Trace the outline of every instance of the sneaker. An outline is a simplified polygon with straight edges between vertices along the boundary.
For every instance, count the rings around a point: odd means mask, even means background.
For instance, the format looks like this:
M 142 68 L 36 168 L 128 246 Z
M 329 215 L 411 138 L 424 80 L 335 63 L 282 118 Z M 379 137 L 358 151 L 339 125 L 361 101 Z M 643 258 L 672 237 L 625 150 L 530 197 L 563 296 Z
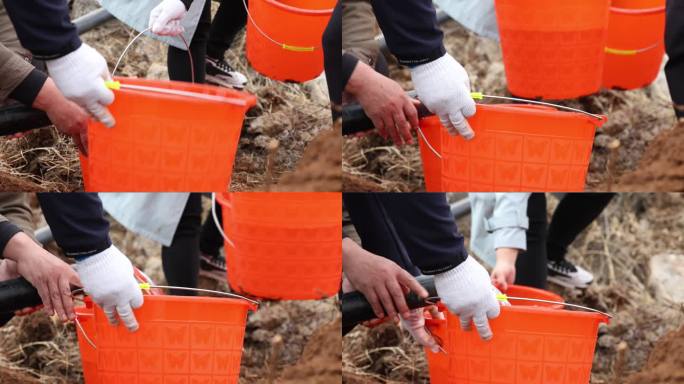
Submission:
M 243 89 L 247 82 L 247 78 L 241 73 L 236 71 L 224 60 L 220 60 L 206 57 L 205 63 L 206 71 L 206 82 L 216 85 L 228 88 Z
M 569 288 L 587 288 L 594 278 L 592 274 L 586 270 L 578 266 L 574 265 L 566 260 L 560 261 L 548 261 L 548 280 L 559 285 Z
M 226 265 L 225 258 L 221 256 L 210 255 L 202 253 L 200 257 L 200 268 L 199 275 L 215 280 L 220 281 L 225 281 L 227 277 L 226 272 Z

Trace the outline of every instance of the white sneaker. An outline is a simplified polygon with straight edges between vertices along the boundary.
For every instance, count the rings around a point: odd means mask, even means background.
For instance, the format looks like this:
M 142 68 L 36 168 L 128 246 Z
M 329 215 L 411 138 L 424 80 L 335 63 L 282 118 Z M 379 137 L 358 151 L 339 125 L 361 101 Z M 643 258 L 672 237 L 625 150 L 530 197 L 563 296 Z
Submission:
M 246 76 L 241 73 L 236 71 L 224 60 L 219 60 L 211 58 L 207 56 L 205 61 L 206 75 L 205 82 L 212 84 L 228 88 L 243 89 L 247 82 Z
M 566 260 L 560 261 L 548 261 L 548 280 L 556 284 L 569 288 L 587 288 L 594 278 L 590 272 L 578 266 L 574 265 Z

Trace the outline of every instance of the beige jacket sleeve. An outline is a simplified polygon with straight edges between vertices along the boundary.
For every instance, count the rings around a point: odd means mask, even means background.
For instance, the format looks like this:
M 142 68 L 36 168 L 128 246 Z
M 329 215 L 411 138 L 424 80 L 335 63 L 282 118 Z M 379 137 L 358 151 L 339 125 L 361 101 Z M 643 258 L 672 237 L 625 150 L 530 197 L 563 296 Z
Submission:
M 16 54 L 4 45 L 0 44 L 0 101 L 6 100 L 13 91 L 31 74 L 34 69 L 32 65 Z

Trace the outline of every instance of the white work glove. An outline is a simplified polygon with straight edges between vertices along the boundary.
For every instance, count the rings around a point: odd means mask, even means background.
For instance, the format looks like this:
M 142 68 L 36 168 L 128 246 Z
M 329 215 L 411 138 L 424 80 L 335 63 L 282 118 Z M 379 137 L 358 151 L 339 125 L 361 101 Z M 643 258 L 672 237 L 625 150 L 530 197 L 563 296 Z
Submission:
M 148 25 L 151 29 L 152 33 L 159 35 L 172 36 L 176 36 L 181 34 L 185 31 L 180 22 L 187 13 L 185 6 L 180 0 L 164 0 L 154 8 L 153 8 L 150 14 Z
M 491 284 L 491 280 L 486 269 L 470 256 L 464 262 L 449 271 L 435 275 L 434 279 L 436 290 L 438 295 L 449 311 L 456 315 L 460 318 L 461 326 L 464 331 L 469 331 L 471 322 L 473 322 L 481 338 L 485 340 L 491 339 L 493 335 L 487 319 L 497 318 L 500 312 L 500 306 L 496 298 L 495 290 Z
M 90 295 L 95 303 L 102 307 L 110 323 L 114 326 L 118 324 L 117 314 L 129 331 L 137 331 L 138 323 L 132 309 L 141 307 L 143 303 L 143 295 L 135 278 L 133 266 L 127 257 L 113 245 L 106 250 L 77 262 L 75 268 L 78 273 L 86 293 Z
M 440 346 L 432 335 L 426 330 L 425 325 L 424 308 L 410 310 L 408 317 L 406 316 L 400 315 L 402 325 L 418 343 L 425 347 L 429 348 L 432 352 L 436 353 L 440 351 Z M 443 316 L 439 317 L 443 319 Z
M 430 111 L 439 117 L 441 123 L 451 135 L 459 134 L 468 140 L 474 138 L 474 132 L 466 119 L 476 113 L 476 105 L 471 96 L 469 79 L 466 70 L 448 53 L 437 60 L 411 68 L 411 74 L 413 83 L 419 99 Z
M 88 111 L 94 117 L 108 127 L 114 127 L 115 120 L 106 107 L 114 101 L 114 93 L 105 86 L 105 80 L 111 80 L 106 61 L 96 50 L 83 42 L 78 49 L 62 57 L 46 61 L 48 73 L 64 96 L 78 104 Z

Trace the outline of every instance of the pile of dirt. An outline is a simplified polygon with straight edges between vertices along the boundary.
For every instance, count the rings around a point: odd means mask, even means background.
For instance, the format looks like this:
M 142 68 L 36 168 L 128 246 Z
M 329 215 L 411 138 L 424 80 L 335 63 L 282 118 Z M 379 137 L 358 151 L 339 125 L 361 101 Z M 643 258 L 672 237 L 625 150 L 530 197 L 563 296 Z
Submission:
M 634 171 L 623 176 L 614 187 L 614 191 L 642 191 L 645 187 L 650 191 L 661 191 L 665 192 L 684 191 L 684 150 L 684 122 L 680 124 L 671 130 L 663 132 L 649 145 L 641 160 L 638 168 Z
M 653 350 L 644 369 L 640 372 L 630 377 L 627 382 L 629 384 L 639 384 L 643 383 L 656 384 L 680 384 L 684 383 L 684 326 L 677 331 L 669 333 L 660 340 Z
M 0 378 L 2 378 L 2 384 L 38 384 L 41 382 L 39 380 L 19 370 L 6 367 L 0 366 Z
M 342 346 L 341 325 L 341 317 L 338 317 L 336 320 L 320 328 L 310 337 L 308 342 L 297 365 L 286 368 L 277 383 L 284 384 L 293 384 L 297 383 L 308 384 L 326 384 L 339 382 L 341 375 L 341 350 Z
M 342 145 L 341 130 L 339 126 L 333 129 L 321 132 L 308 145 L 295 170 L 283 175 L 278 184 L 272 186 L 267 190 L 276 191 L 340 191 L 342 187 L 341 154 Z

